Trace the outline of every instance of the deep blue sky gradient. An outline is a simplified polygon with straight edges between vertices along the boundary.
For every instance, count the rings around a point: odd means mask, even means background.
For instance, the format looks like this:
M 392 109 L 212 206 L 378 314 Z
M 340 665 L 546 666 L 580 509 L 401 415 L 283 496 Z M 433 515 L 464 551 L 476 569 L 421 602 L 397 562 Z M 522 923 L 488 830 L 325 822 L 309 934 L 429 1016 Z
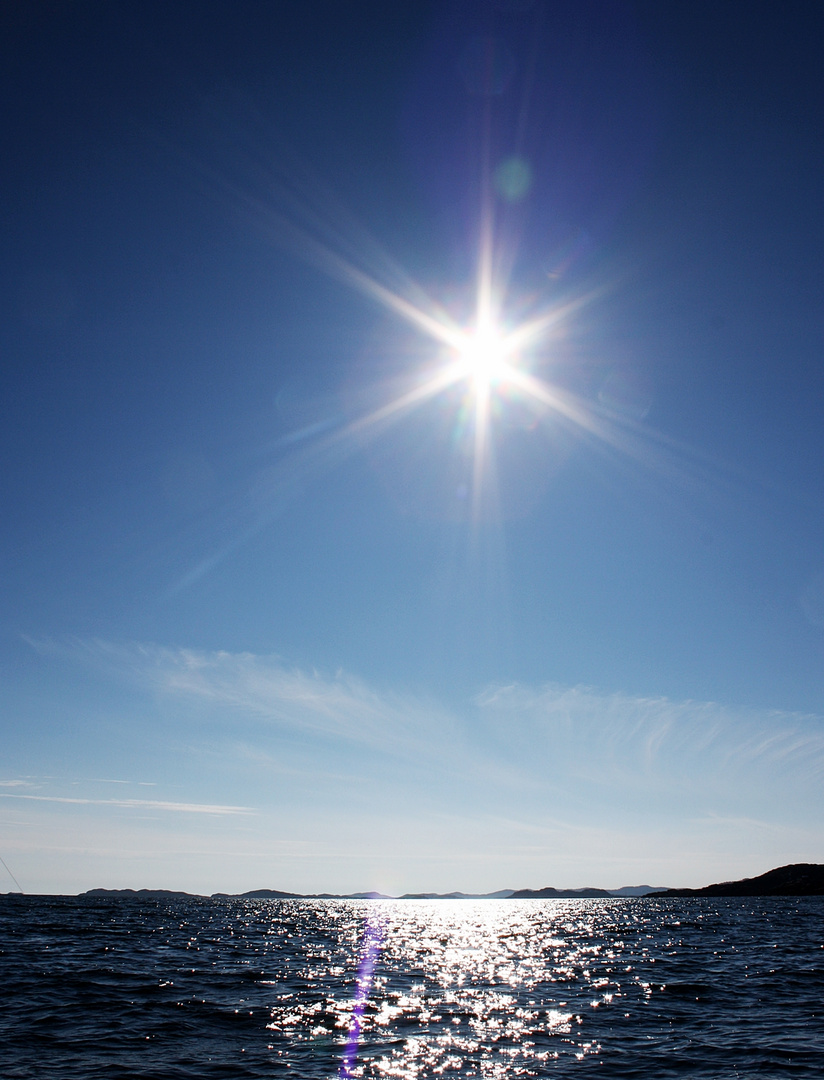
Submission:
M 351 678 L 395 717 L 412 701 L 450 716 L 479 754 L 495 757 L 493 735 L 477 720 L 478 696 L 500 686 L 592 688 L 608 728 L 614 701 L 695 702 L 801 738 L 808 770 L 824 762 L 824 406 L 823 13 L 818 4 L 420 3 L 77 3 L 7 3 L 0 19 L 2 425 L 0 429 L 0 693 L 7 793 L 59 798 L 97 777 L 164 786 L 163 799 L 249 806 L 263 821 L 276 783 L 229 762 L 230 734 L 269 708 L 223 655 L 251 657 L 324 686 Z M 594 407 L 640 408 L 637 460 L 548 417 L 536 426 L 504 403 L 497 424 L 501 513 L 474 526 L 462 497 L 452 414 L 436 402 L 373 438 L 324 442 L 435 354 L 427 341 L 284 242 L 276 214 L 295 222 L 307 207 L 341 228 L 337 252 L 369 262 L 368 235 L 432 295 L 465 310 L 475 261 L 483 105 L 466 43 L 494 29 L 515 72 L 493 99 L 493 156 L 523 155 L 534 177 L 524 202 L 498 204 L 502 235 L 518 245 L 511 294 L 525 309 L 594 293 L 542 355 L 540 373 Z M 55 873 L 42 839 L 55 824 L 27 813 L 81 814 L 77 805 L 6 799 L 0 847 L 43 889 L 153 883 L 194 887 L 452 887 L 597 883 L 597 844 L 582 863 L 553 861 L 551 845 L 511 866 L 492 854 L 482 870 L 448 869 L 461 832 L 435 828 L 432 851 L 389 865 L 353 846 L 346 874 L 328 854 L 212 873 L 180 842 L 173 864 L 126 862 L 104 882 L 106 860 Z M 405 749 L 372 766 L 281 705 L 271 689 L 275 728 L 243 736 L 283 764 L 298 744 L 340 768 L 344 792 L 364 787 L 373 767 L 404 804 L 442 805 L 471 824 L 499 789 L 455 749 L 468 788 L 412 763 Z M 620 862 L 614 872 L 675 878 L 730 864 L 760 873 L 784 841 L 756 839 L 776 822 L 744 776 L 724 815 L 760 822 L 742 845 L 696 841 L 682 871 L 653 844 L 644 863 Z M 230 707 L 211 684 L 168 702 L 169 656 L 151 649 L 188 650 L 219 680 L 238 680 Z M 286 834 L 331 795 L 308 771 L 276 804 Z M 570 781 L 520 805 L 523 822 L 552 817 L 586 782 L 559 760 Z M 807 784 L 781 758 L 773 794 Z M 629 798 L 635 839 L 645 833 L 643 805 Z M 689 814 L 673 809 L 672 828 L 690 837 Z M 788 855 L 824 857 L 797 836 Z M 598 756 L 590 732 L 570 755 Z M 513 743 L 526 713 L 508 704 Z M 721 803 L 706 795 L 700 813 L 722 815 Z

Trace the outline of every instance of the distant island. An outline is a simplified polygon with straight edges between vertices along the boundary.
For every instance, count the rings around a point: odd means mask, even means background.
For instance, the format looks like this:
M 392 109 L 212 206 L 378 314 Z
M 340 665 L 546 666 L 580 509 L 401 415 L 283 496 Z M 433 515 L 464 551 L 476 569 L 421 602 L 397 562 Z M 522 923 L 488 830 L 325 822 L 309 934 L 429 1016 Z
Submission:
M 666 889 L 646 885 L 628 886 L 614 890 L 592 888 L 570 889 L 543 888 L 539 889 L 503 890 L 481 894 L 457 892 L 443 893 L 408 893 L 396 898 L 377 892 L 303 894 L 269 889 L 260 889 L 239 893 L 214 893 L 210 899 L 277 899 L 300 900 L 333 899 L 552 899 L 618 898 L 786 896 L 805 896 L 824 895 L 824 864 L 801 863 L 783 866 L 769 871 L 757 877 L 719 883 L 696 889 Z M 160 889 L 107 889 L 97 888 L 78 894 L 83 897 L 94 898 L 112 897 L 141 899 L 148 898 L 166 899 L 183 898 L 196 895 L 184 892 Z
M 559 890 L 554 888 L 514 890 L 507 889 L 483 894 L 456 891 L 448 893 L 422 892 L 394 896 L 373 891 L 344 894 L 336 893 L 303 894 L 269 889 L 250 890 L 242 893 L 229 893 L 219 892 L 201 898 L 208 899 L 288 899 L 295 900 L 370 899 L 375 900 L 488 899 L 569 898 L 614 898 L 653 895 L 658 895 L 663 891 L 652 886 L 641 885 L 624 887 L 618 890 L 607 890 L 590 888 Z M 78 894 L 83 897 L 97 898 L 106 897 L 133 898 L 173 898 L 196 897 L 201 895 L 162 889 L 113 889 L 97 888 Z

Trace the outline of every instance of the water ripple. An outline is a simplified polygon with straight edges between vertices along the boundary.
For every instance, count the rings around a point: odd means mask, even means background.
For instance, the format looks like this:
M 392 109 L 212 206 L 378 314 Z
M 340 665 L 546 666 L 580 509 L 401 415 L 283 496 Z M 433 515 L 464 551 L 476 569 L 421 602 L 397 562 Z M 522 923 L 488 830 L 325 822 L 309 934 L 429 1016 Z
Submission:
M 349 1075 L 364 1078 L 478 1077 L 482 1078 L 584 1075 L 594 1067 L 602 1078 L 820 1077 L 824 1060 L 824 951 L 821 939 L 823 903 L 820 899 L 460 901 L 302 901 L 0 897 L 0 974 L 5 992 L 0 1027 L 4 1048 L 3 1075 L 11 1080 L 132 1077 L 171 1080 L 287 1076 L 316 1079 L 337 1077 L 353 1029 L 359 1040 Z M 368 941 L 380 949 L 365 999 L 358 999 L 358 964 Z

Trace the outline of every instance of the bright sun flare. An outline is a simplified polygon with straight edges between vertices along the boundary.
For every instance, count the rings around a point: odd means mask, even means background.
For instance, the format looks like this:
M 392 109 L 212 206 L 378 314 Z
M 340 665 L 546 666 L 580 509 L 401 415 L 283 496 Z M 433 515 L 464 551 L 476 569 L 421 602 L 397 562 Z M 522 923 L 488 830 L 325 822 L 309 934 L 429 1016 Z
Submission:
M 506 355 L 507 351 L 506 346 L 496 328 L 492 326 L 480 326 L 468 337 L 459 350 L 461 363 L 465 376 L 472 381 L 476 390 L 485 391 L 496 381 L 504 376 L 507 370 Z
M 512 325 L 508 319 L 497 320 L 506 309 L 506 289 L 496 279 L 491 206 L 483 210 L 473 321 L 460 324 L 449 310 L 429 297 L 401 271 L 402 288 L 398 290 L 353 263 L 327 245 L 284 219 L 278 223 L 301 243 L 309 259 L 335 277 L 340 278 L 413 327 L 436 346 L 443 364 L 427 368 L 427 378 L 413 380 L 409 388 L 372 411 L 361 415 L 335 433 L 333 442 L 390 422 L 426 402 L 462 384 L 469 393 L 457 396 L 461 401 L 459 427 L 472 434 L 469 455 L 472 462 L 471 492 L 475 515 L 479 515 L 488 479 L 494 471 L 493 421 L 509 403 L 526 402 L 538 413 L 548 409 L 589 431 L 614 440 L 614 436 L 600 428 L 586 406 L 531 372 L 535 348 L 545 343 L 559 325 L 590 298 L 582 296 L 549 306 Z

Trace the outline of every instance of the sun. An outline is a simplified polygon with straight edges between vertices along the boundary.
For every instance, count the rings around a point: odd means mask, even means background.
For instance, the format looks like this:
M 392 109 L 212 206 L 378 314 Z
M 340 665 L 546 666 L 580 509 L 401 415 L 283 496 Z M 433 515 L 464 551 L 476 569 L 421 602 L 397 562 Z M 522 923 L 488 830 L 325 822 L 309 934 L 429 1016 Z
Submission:
M 462 375 L 471 382 L 477 392 L 488 393 L 493 384 L 506 377 L 509 367 L 507 360 L 508 349 L 505 341 L 497 327 L 491 323 L 483 323 L 467 334 L 459 349 L 459 362 Z
M 378 275 L 353 261 L 319 238 L 283 218 L 277 220 L 313 264 L 354 288 L 411 327 L 427 345 L 424 363 L 410 365 L 408 382 L 400 381 L 397 394 L 335 429 L 321 441 L 324 449 L 350 438 L 363 438 L 371 430 L 376 434 L 405 415 L 443 396 L 445 407 L 454 409 L 454 442 L 471 465 L 471 481 L 467 487 L 476 519 L 495 488 L 495 428 L 507 429 L 506 413 L 525 406 L 538 415 L 550 410 L 592 432 L 595 423 L 584 407 L 550 383 L 532 373 L 536 363 L 543 360 L 550 337 L 591 297 L 584 295 L 551 302 L 545 307 L 534 306 L 535 297 L 511 297 L 508 276 L 499 268 L 494 247 L 492 206 L 482 210 L 475 284 L 460 289 L 461 300 L 450 304 L 434 298 L 377 246 L 382 272 Z M 300 431 L 290 441 L 305 437 Z M 371 241 L 362 261 L 374 246 Z

